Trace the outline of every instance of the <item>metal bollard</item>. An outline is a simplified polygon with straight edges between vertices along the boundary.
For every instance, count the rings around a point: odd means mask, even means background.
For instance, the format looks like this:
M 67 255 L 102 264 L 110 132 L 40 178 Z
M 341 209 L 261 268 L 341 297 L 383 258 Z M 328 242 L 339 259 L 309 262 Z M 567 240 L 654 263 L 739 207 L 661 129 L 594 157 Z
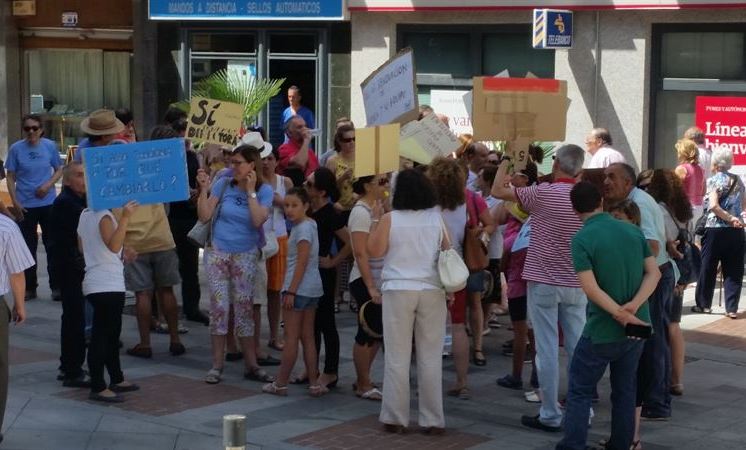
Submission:
M 223 416 L 223 445 L 226 450 L 246 450 L 246 416 L 234 414 L 235 415 L 227 415 Z

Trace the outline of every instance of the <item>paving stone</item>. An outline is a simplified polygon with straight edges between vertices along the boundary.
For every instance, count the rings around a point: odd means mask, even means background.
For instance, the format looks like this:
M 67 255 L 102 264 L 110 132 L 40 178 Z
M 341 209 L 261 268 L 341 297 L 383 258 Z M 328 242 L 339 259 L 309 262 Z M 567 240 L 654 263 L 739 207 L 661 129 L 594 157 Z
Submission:
M 19 365 L 47 361 L 58 360 L 59 355 L 48 352 L 19 347 L 11 345 L 9 348 L 9 365 Z
M 45 429 L 36 429 L 32 430 L 11 428 L 5 432 L 2 447 L 3 450 L 79 450 L 86 449 L 90 436 L 90 432 L 57 430 Z
M 114 407 L 155 416 L 162 416 L 176 413 L 187 410 L 252 396 L 254 392 L 225 384 L 209 385 L 203 381 L 170 374 L 162 374 L 144 378 L 130 379 L 142 388 L 138 391 L 124 394 L 126 400 L 122 403 L 111 404 Z M 84 389 L 58 393 L 59 397 L 91 402 L 88 398 L 89 391 Z
M 427 448 L 450 449 L 467 449 L 488 441 L 486 437 L 449 429 L 443 436 L 424 436 L 418 427 L 413 427 L 408 434 L 393 434 L 384 432 L 377 416 L 368 416 L 358 419 L 349 421 L 313 432 L 301 435 L 288 440 L 289 442 L 308 447 L 326 449 L 386 449 L 390 450 L 403 449 L 423 449 Z
M 176 443 L 177 434 L 164 434 L 134 433 L 94 432 L 87 447 L 88 450 L 128 450 L 137 449 L 160 450 L 173 450 Z

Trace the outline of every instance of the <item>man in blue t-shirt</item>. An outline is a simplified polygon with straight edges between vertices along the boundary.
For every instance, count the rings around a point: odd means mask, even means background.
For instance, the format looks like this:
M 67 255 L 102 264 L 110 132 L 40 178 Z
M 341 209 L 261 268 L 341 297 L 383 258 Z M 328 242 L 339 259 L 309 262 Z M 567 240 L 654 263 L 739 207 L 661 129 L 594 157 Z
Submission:
M 37 228 L 41 225 L 43 242 L 47 255 L 49 280 L 54 299 L 59 299 L 59 294 L 54 267 L 49 256 L 51 247 L 50 232 L 51 225 L 49 218 L 52 204 L 56 197 L 55 183 L 61 178 L 63 164 L 55 143 L 43 137 L 42 119 L 37 115 L 25 115 L 22 121 L 25 138 L 11 145 L 5 165 L 7 173 L 7 183 L 16 218 L 29 250 L 35 261 L 38 242 Z M 25 271 L 26 287 L 26 299 L 33 299 L 37 297 L 36 291 L 38 286 L 36 264 Z
M 315 120 L 313 112 L 308 108 L 300 104 L 302 98 L 300 88 L 293 85 L 287 91 L 289 106 L 282 112 L 282 127 L 284 128 L 288 120 L 297 115 L 302 117 L 304 120 L 307 128 L 311 129 L 315 129 Z M 285 141 L 287 143 L 287 136 Z

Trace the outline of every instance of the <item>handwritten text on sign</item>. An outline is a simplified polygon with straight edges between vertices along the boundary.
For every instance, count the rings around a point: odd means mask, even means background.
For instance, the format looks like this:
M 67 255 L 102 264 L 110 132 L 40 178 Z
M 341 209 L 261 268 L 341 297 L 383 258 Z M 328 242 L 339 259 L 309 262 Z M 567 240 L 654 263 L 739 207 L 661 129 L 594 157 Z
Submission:
M 100 210 L 121 207 L 132 199 L 142 204 L 150 204 L 185 200 L 189 198 L 189 193 L 184 138 L 141 142 L 133 144 L 96 147 L 87 148 L 83 155 L 87 187 L 88 206 L 95 210 Z
M 243 116 L 243 107 L 238 104 L 199 97 L 193 97 L 191 101 L 187 133 L 188 138 L 198 142 L 204 142 L 233 147 L 237 144 Z
M 403 124 L 418 117 L 418 106 L 415 87 L 415 78 L 413 54 L 411 49 L 406 49 L 380 67 L 367 78 L 361 85 L 363 96 L 364 107 L 366 114 L 366 126 L 371 127 L 396 122 Z

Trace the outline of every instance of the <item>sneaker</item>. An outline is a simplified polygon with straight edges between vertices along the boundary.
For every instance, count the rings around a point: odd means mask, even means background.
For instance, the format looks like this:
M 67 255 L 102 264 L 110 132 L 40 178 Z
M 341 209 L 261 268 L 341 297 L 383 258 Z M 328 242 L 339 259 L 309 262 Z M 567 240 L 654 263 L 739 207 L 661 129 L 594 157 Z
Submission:
M 503 377 L 496 380 L 496 384 L 500 386 L 510 389 L 518 390 L 522 390 L 523 386 L 522 380 L 516 377 L 515 378 L 512 374 L 508 374 Z
M 524 392 L 524 397 L 527 402 L 532 403 L 538 403 L 542 402 L 538 394 L 538 391 L 533 390 L 531 391 Z
M 524 426 L 548 432 L 557 432 L 561 431 L 561 427 L 557 426 L 552 426 L 544 424 L 539 420 L 539 415 L 531 416 L 525 415 L 521 417 L 521 422 Z

